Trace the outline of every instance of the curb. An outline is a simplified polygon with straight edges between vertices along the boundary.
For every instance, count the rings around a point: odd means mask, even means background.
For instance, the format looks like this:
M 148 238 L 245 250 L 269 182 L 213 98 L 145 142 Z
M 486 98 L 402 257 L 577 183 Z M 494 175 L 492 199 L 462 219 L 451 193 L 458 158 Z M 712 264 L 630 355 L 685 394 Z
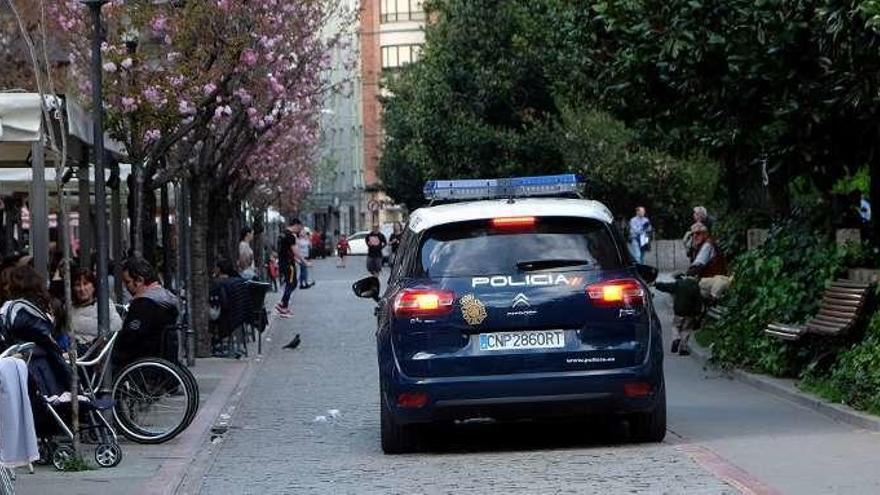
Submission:
M 774 378 L 768 376 L 751 373 L 738 369 L 726 372 L 733 378 L 764 392 L 800 405 L 839 422 L 845 423 L 855 427 L 871 431 L 880 432 L 880 418 L 869 414 L 858 411 L 846 405 L 832 403 L 813 395 L 799 390 L 793 381 Z M 690 348 L 692 357 L 704 367 L 712 367 L 716 366 L 711 362 L 711 351 L 692 342 Z

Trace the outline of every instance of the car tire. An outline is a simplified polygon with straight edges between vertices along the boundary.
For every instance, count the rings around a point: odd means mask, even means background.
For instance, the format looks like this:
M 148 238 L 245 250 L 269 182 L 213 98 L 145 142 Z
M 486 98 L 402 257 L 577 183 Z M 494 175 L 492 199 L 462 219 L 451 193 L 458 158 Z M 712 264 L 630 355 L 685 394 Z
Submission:
M 383 452 L 387 455 L 403 454 L 417 452 L 420 442 L 418 425 L 402 425 L 396 422 L 384 398 L 380 395 L 380 421 L 381 445 Z
M 635 414 L 631 417 L 629 422 L 630 426 L 630 433 L 633 441 L 639 443 L 657 443 L 662 442 L 665 437 L 666 433 L 667 420 L 666 415 L 666 403 L 665 384 L 662 383 L 659 391 L 655 407 L 651 412 Z

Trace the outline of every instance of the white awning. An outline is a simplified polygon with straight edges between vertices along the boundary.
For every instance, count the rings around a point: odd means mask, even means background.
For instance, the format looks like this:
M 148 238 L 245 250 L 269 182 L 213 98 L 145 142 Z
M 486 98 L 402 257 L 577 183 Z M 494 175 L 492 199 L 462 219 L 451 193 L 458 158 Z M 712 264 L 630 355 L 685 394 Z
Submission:
M 40 136 L 41 114 L 40 95 L 35 93 L 0 93 L 0 141 L 7 142 L 30 142 L 37 141 Z
M 69 135 L 76 137 L 91 147 L 93 144 L 93 122 L 90 115 L 72 98 L 69 96 L 65 99 L 66 105 L 68 128 Z M 104 149 L 117 155 L 121 155 L 125 152 L 123 144 L 115 140 L 111 139 L 106 132 L 104 135 Z

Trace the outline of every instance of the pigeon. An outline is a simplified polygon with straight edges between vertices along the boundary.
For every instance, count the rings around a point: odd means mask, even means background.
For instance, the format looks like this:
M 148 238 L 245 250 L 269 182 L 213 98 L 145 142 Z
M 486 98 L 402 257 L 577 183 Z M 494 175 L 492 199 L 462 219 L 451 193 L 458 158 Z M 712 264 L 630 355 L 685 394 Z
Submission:
M 300 335 L 296 334 L 294 338 L 287 344 L 282 348 L 286 349 L 294 349 L 298 347 L 301 341 Z

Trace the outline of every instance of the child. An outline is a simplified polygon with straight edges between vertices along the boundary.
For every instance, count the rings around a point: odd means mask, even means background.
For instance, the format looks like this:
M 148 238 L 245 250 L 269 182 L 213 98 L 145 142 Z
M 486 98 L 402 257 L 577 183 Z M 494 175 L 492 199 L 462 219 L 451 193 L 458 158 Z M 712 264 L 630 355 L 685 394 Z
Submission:
M 273 288 L 273 292 L 278 292 L 278 282 L 279 272 L 278 257 L 277 253 L 273 251 L 267 263 L 267 270 L 269 278 Z
M 346 268 L 346 257 L 348 253 L 349 249 L 349 244 L 347 239 L 347 235 L 342 234 L 339 239 L 336 247 L 338 259 L 337 268 Z

